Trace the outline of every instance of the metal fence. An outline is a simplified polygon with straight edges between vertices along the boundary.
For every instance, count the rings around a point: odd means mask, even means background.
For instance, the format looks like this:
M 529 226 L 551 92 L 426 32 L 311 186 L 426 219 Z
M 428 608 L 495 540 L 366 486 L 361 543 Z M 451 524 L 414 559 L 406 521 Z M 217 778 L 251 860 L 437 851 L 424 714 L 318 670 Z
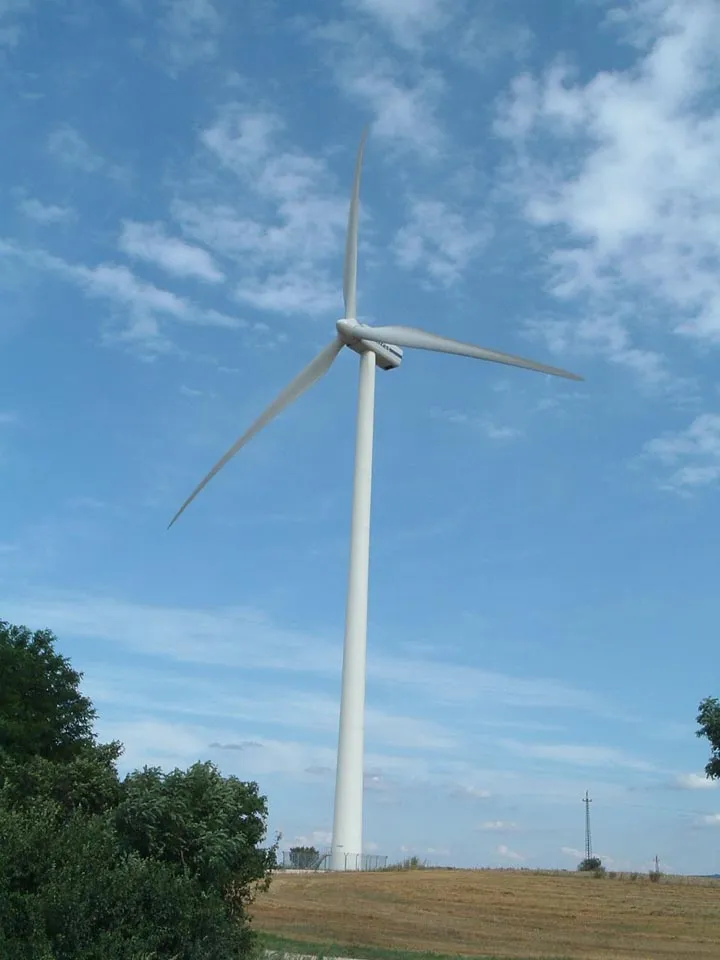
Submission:
M 289 870 L 327 871 L 330 867 L 330 851 L 320 851 L 304 848 L 287 851 L 278 851 L 277 858 L 278 869 Z M 374 871 L 381 870 L 387 867 L 388 857 L 368 854 L 344 854 L 345 864 L 343 870 L 354 871 Z

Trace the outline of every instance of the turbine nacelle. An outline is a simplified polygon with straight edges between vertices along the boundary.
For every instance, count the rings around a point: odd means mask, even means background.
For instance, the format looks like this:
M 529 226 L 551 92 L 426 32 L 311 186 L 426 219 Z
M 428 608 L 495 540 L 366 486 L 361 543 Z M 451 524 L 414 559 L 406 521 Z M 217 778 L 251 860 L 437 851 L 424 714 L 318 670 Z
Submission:
M 403 358 L 403 352 L 401 348 L 392 344 L 384 342 L 373 342 L 357 336 L 354 331 L 354 327 L 358 327 L 357 321 L 350 319 L 344 318 L 335 322 L 339 337 L 345 345 L 359 354 L 369 351 L 375 353 L 377 366 L 383 370 L 389 370 L 399 367 Z

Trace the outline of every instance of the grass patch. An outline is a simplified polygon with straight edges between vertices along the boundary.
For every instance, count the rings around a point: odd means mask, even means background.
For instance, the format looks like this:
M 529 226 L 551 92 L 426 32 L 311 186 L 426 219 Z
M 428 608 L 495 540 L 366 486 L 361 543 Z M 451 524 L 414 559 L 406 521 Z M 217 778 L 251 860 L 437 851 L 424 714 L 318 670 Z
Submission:
M 318 943 L 282 937 L 265 933 L 258 933 L 258 959 L 262 960 L 265 951 L 273 951 L 281 954 L 286 953 L 290 954 L 311 955 L 321 958 L 350 957 L 359 960 L 507 960 L 496 955 L 475 955 L 445 954 L 428 951 L 412 951 L 363 946 L 350 944 Z M 565 957 L 555 957 L 544 960 L 569 960 Z M 517 957 L 513 960 L 533 960 L 533 958 Z

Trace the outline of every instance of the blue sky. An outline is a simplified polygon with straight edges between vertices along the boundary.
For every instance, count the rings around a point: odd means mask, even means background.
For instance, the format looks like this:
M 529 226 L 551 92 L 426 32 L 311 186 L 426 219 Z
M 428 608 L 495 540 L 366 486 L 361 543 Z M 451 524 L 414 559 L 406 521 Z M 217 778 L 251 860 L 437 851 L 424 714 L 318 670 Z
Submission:
M 708 747 L 694 736 L 697 703 L 717 690 L 720 274 L 719 8 L 714 0 L 495 4 L 453 0 L 355 0 L 235 5 L 224 0 L 0 1 L 1 124 L 0 339 L 0 613 L 10 621 L 54 629 L 100 711 L 99 733 L 125 742 L 124 770 L 146 763 L 184 766 L 200 758 L 261 784 L 285 847 L 301 839 L 325 845 L 331 825 L 358 357 L 345 350 L 327 377 L 250 445 L 167 533 L 170 516 L 217 457 L 329 338 L 342 311 L 341 269 L 350 180 L 360 129 L 370 123 L 362 199 L 358 310 L 365 321 L 407 323 L 577 370 L 587 379 L 576 384 L 462 359 L 408 352 L 400 370 L 378 375 L 368 658 L 366 849 L 396 858 L 406 851 L 456 865 L 576 866 L 583 843 L 584 789 L 591 789 L 596 851 L 617 869 L 660 864 L 674 872 L 720 872 L 720 794 L 702 775 Z

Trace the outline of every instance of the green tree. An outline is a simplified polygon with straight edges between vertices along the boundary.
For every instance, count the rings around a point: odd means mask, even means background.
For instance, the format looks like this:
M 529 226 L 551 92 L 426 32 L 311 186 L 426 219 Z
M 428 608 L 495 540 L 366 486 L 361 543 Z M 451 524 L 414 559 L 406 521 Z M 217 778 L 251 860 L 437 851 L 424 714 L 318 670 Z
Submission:
M 48 630 L 32 632 L 24 626 L 13 626 L 0 619 L 0 750 L 15 760 L 23 761 L 36 755 L 51 760 L 66 760 L 77 754 L 81 749 L 94 743 L 93 725 L 95 714 L 91 701 L 79 692 L 81 674 L 72 669 L 68 660 L 54 651 L 55 636 Z
M 193 764 L 187 771 L 177 769 L 165 775 L 159 768 L 146 768 L 128 775 L 122 785 L 122 796 L 115 815 L 116 830 L 128 849 L 142 856 L 166 863 L 197 880 L 203 889 L 219 889 L 227 899 L 235 913 L 241 915 L 259 886 L 266 886 L 276 861 L 276 845 L 265 851 L 259 846 L 266 836 L 267 804 L 256 783 L 243 782 L 233 776 L 223 777 L 211 762 Z
M 253 946 L 249 927 L 234 921 L 219 890 L 202 890 L 195 880 L 165 863 L 124 851 L 108 814 L 89 816 L 76 810 L 70 817 L 55 803 L 45 800 L 26 810 L 0 809 L 0 949 L 2 960 L 136 960 L 147 957 L 181 960 L 234 960 L 246 957 Z
M 175 960 L 241 960 L 254 949 L 246 908 L 258 887 L 268 884 L 276 848 L 259 849 L 266 834 L 267 805 L 256 784 L 222 776 L 212 764 L 196 764 L 188 770 L 164 774 L 158 768 L 135 771 L 121 782 L 115 765 L 122 752 L 121 743 L 98 744 L 93 729 L 95 714 L 91 701 L 79 694 L 80 675 L 54 649 L 55 637 L 48 631 L 35 632 L 0 623 L 0 958 L 6 960 L 130 960 L 171 957 Z
M 695 736 L 708 738 L 711 749 L 711 756 L 705 767 L 706 776 L 710 779 L 720 779 L 720 702 L 717 698 L 707 697 L 699 705 L 699 710 L 696 720 L 699 726 Z

